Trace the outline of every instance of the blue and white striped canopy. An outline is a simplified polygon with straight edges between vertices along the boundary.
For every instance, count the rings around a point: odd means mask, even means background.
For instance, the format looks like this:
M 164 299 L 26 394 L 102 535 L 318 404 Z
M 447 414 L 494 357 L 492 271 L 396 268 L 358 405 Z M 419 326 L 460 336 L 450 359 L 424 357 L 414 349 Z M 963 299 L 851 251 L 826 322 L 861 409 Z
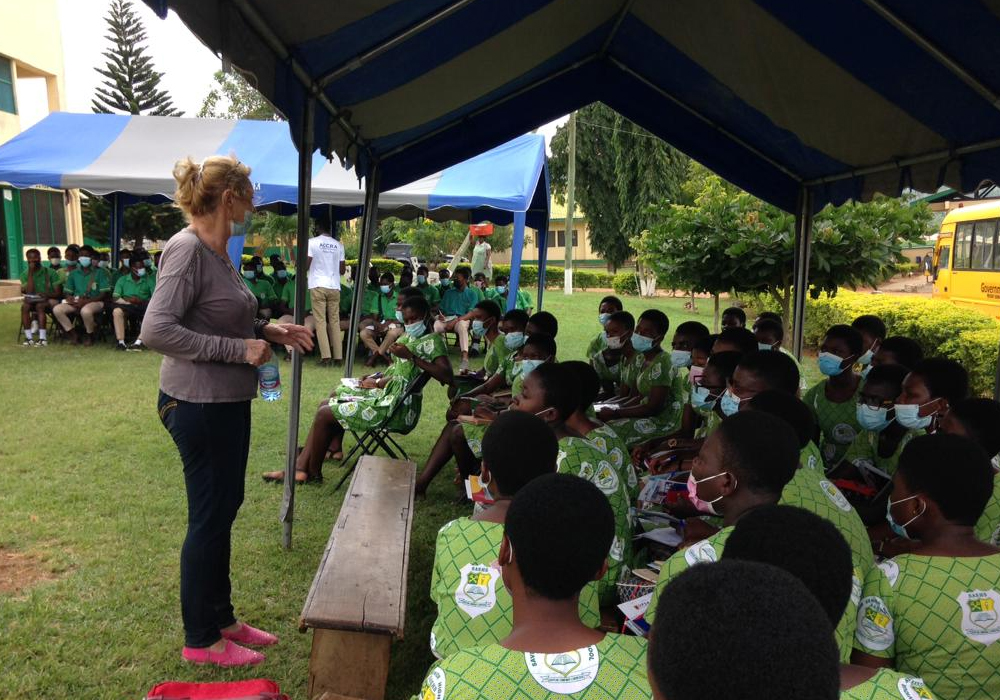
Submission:
M 804 186 L 812 190 L 816 206 L 910 187 L 929 192 L 944 184 L 969 192 L 983 179 L 1000 179 L 1000 4 L 993 0 L 376 0 L 337 3 L 318 0 L 144 0 L 163 16 L 170 7 L 213 50 L 249 74 L 258 87 L 290 120 L 297 135 L 306 94 L 319 94 L 314 139 L 320 150 L 364 171 L 377 158 L 386 187 L 395 187 L 481 151 L 593 101 L 604 102 L 740 186 L 790 211 Z
M 234 154 L 250 167 L 258 205 L 296 204 L 298 155 L 286 123 L 274 122 L 96 114 L 54 113 L 0 147 L 0 180 L 19 188 L 41 185 L 60 189 L 79 188 L 94 194 L 124 193 L 140 197 L 172 198 L 176 182 L 171 175 L 175 161 L 188 155 L 197 161 L 214 154 Z M 525 212 L 528 225 L 540 230 L 546 227 L 549 203 L 544 137 L 529 133 L 461 163 L 380 195 L 380 212 L 406 218 L 423 214 L 436 220 L 489 221 L 499 224 L 511 223 L 514 212 Z M 365 193 L 353 173 L 315 153 L 313 159 L 312 204 L 333 204 L 343 219 L 360 215 Z

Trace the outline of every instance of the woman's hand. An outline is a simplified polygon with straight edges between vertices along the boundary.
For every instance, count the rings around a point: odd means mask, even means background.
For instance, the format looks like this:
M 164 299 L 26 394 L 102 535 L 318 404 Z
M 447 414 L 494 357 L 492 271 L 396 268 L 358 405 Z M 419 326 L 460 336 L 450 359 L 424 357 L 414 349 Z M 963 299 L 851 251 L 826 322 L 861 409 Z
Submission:
M 245 362 L 255 367 L 258 367 L 267 362 L 271 357 L 272 353 L 270 345 L 266 340 L 250 339 L 244 339 L 245 347 Z
M 379 380 L 375 378 L 367 377 L 362 379 L 360 383 L 360 387 L 366 389 L 374 389 L 379 388 Z
M 314 345 L 312 332 L 304 326 L 292 324 L 278 324 L 272 323 L 265 326 L 263 332 L 266 341 L 290 346 L 300 352 L 307 352 L 313 349 Z
M 413 358 L 413 352 L 406 346 L 399 343 L 395 343 L 388 348 L 389 353 L 403 360 L 408 360 Z

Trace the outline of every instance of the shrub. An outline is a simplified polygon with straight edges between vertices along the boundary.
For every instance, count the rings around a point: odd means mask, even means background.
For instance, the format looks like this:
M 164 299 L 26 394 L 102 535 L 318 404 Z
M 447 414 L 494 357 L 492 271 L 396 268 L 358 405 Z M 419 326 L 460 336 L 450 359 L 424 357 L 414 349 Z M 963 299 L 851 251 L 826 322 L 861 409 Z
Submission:
M 614 276 L 612 286 L 613 290 L 618 294 L 623 295 L 639 295 L 638 281 L 634 272 L 620 272 Z
M 902 263 L 897 263 L 894 269 L 896 274 L 906 274 L 915 272 L 919 269 L 916 263 L 910 262 L 904 262 Z
M 387 272 L 391 273 L 398 281 L 400 274 L 403 269 L 402 263 L 398 261 L 382 258 L 372 258 L 371 262 L 378 270 L 380 274 Z M 347 266 L 352 268 L 352 270 L 356 268 L 358 263 L 358 259 L 349 259 L 344 261 Z

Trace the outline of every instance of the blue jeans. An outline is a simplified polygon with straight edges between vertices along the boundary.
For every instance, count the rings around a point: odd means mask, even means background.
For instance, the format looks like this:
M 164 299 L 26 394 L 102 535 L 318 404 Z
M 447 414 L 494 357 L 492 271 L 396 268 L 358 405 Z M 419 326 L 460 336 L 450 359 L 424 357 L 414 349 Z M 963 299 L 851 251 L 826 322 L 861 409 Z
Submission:
M 243 500 L 251 427 L 251 401 L 227 403 L 192 403 L 174 399 L 161 391 L 158 400 L 158 411 L 162 422 L 177 446 L 182 461 L 188 506 L 188 526 L 180 557 L 180 595 L 186 647 L 208 647 L 221 639 L 220 630 L 236 622 L 231 599 L 230 568 L 231 528 Z

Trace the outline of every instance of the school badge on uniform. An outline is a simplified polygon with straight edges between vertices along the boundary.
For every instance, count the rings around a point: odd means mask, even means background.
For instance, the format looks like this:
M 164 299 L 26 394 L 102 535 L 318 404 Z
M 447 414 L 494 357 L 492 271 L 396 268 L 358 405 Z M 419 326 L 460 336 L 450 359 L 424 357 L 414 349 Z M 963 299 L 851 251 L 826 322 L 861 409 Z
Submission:
M 819 483 L 825 494 L 832 503 L 840 509 L 849 513 L 852 509 L 851 505 L 836 486 L 829 481 L 822 479 Z
M 884 601 L 879 596 L 868 596 L 862 600 L 858 610 L 856 634 L 857 638 L 866 648 L 878 651 L 883 651 L 892 645 L 895 640 L 892 617 Z
M 906 677 L 898 681 L 897 688 L 901 696 L 906 700 L 933 700 L 933 696 L 927 689 L 922 679 L 913 677 Z
M 468 564 L 460 570 L 459 585 L 455 592 L 456 605 L 472 618 L 482 615 L 492 609 L 496 604 L 496 584 L 500 577 L 500 571 L 490 566 L 479 564 Z
M 595 645 L 581 649 L 551 654 L 525 652 L 525 662 L 532 677 L 545 689 L 554 693 L 568 695 L 581 692 L 595 680 L 599 669 L 599 655 Z
M 1000 639 L 1000 616 L 997 611 L 1000 607 L 1000 594 L 991 589 L 987 591 L 977 590 L 962 592 L 957 596 L 957 600 L 962 610 L 962 633 L 971 640 L 988 646 Z

